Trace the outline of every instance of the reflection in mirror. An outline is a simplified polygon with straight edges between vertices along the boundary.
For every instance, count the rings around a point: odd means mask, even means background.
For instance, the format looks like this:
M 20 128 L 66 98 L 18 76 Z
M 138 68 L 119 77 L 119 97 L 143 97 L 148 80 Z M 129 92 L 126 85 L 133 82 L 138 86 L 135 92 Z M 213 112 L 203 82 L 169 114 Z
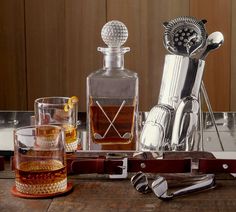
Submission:
M 13 129 L 20 127 L 30 125 L 33 112 L 6 112 L 0 111 L 0 155 L 8 153 L 11 154 L 14 149 L 13 136 Z M 236 113 L 232 112 L 219 112 L 214 114 L 216 122 L 221 138 L 224 149 L 228 156 L 230 152 L 236 152 Z M 199 137 L 199 132 L 195 139 L 194 149 L 192 150 L 197 151 L 219 152 L 223 152 L 222 151 L 218 138 L 209 113 L 204 113 L 203 116 L 204 120 L 203 129 L 203 143 L 201 144 Z M 78 117 L 81 123 L 78 129 L 83 148 L 84 151 L 88 150 L 87 142 L 86 129 L 86 113 L 79 113 Z M 143 126 L 148 115 L 147 111 L 140 114 L 139 123 L 139 132 L 141 132 Z

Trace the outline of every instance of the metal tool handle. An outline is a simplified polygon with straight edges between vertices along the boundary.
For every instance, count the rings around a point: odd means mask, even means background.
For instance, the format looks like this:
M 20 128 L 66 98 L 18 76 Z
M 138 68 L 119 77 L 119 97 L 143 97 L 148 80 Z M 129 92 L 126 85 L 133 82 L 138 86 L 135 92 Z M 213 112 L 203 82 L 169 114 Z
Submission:
M 173 197 L 185 195 L 191 193 L 200 191 L 211 188 L 215 187 L 215 180 L 214 175 L 210 174 L 209 176 L 208 174 L 208 179 L 194 185 L 181 189 L 177 191 L 176 191 L 169 196 L 172 196 Z

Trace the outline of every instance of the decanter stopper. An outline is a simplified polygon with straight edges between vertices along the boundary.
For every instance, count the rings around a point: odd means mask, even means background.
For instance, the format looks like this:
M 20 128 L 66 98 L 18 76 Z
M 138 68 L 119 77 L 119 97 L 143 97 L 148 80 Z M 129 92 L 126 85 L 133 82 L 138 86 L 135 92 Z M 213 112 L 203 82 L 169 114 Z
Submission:
M 112 20 L 112 21 L 107 22 L 103 27 L 101 31 L 101 36 L 104 42 L 108 47 L 113 48 L 120 48 L 126 41 L 128 37 L 128 30 L 124 23 L 121 22 L 116 20 Z

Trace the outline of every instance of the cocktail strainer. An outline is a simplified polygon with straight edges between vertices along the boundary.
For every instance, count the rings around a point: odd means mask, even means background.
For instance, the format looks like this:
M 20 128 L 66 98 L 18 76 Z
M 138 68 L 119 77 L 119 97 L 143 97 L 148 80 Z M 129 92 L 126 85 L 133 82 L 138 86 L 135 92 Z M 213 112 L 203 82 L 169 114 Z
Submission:
M 204 24 L 208 21 L 204 20 L 200 20 L 200 21 L 195 18 L 191 17 L 182 16 L 174 19 L 168 22 L 164 22 L 163 24 L 165 28 L 164 37 L 164 44 L 166 49 L 170 52 L 177 55 L 188 56 L 192 56 L 197 53 L 197 50 L 203 49 L 206 43 L 207 35 Z

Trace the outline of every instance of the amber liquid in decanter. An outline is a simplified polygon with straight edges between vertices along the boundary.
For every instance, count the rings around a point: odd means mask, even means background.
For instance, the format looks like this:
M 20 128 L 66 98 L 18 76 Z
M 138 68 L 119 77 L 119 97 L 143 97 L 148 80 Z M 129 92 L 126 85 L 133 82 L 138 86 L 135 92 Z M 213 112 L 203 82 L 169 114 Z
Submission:
M 90 108 L 90 126 L 92 134 L 92 138 L 93 142 L 102 145 L 102 150 L 128 150 L 135 149 L 135 135 L 134 131 L 135 123 L 135 105 L 124 105 L 121 109 L 121 106 L 115 105 L 109 105 L 105 106 L 97 105 L 96 102 L 91 101 Z

